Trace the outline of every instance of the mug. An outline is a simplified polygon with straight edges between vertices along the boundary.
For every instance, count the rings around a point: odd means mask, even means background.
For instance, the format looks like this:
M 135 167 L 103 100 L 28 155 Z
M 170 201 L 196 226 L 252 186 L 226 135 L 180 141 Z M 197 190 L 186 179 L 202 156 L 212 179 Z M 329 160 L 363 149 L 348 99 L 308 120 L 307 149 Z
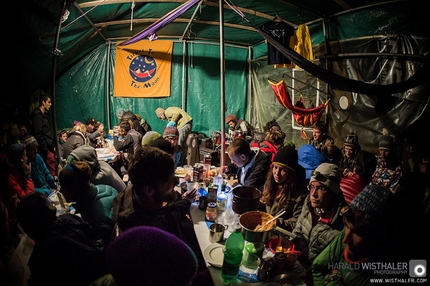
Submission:
M 211 243 L 215 243 L 222 242 L 224 239 L 224 233 L 228 226 L 225 226 L 221 224 L 215 223 L 210 226 L 209 240 Z

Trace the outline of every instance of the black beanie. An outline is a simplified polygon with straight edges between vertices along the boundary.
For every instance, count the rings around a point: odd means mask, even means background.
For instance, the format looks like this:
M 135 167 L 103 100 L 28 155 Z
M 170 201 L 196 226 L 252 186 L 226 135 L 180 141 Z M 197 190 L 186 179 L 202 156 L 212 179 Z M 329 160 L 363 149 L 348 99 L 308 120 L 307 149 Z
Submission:
M 296 149 L 290 146 L 285 146 L 281 148 L 280 148 L 277 153 L 276 153 L 272 164 L 280 165 L 280 166 L 288 168 L 294 171 L 296 170 L 296 167 L 298 163 L 298 154 Z

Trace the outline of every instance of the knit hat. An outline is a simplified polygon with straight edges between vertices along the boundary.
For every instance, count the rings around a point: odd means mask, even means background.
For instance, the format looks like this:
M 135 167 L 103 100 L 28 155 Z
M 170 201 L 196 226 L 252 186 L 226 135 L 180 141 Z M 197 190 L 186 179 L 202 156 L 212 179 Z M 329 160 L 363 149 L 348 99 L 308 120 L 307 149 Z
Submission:
M 364 212 L 373 216 L 374 217 L 380 216 L 384 213 L 388 200 L 393 194 L 389 189 L 389 188 L 378 185 L 367 185 L 361 192 L 357 194 L 351 202 L 349 206 L 350 208 Z
M 148 146 L 155 147 L 156 147 L 172 155 L 174 154 L 174 148 L 170 141 L 166 140 L 162 138 L 158 138 L 160 139 L 156 139 L 150 142 L 149 142 Z
M 142 146 L 147 145 L 151 142 L 157 139 L 162 138 L 162 137 L 158 132 L 154 131 L 149 131 L 145 133 L 145 134 L 142 138 Z
M 298 162 L 298 158 L 297 151 L 293 148 L 289 146 L 285 146 L 285 147 L 280 148 L 277 153 L 276 153 L 272 164 L 281 166 L 296 171 Z
M 179 137 L 179 132 L 177 128 L 173 126 L 167 126 L 164 130 L 163 134 L 163 138 L 170 137 L 174 136 Z
M 66 187 L 72 188 L 77 187 L 89 182 L 92 175 L 91 169 L 88 163 L 84 161 L 76 161 L 66 165 L 60 172 L 59 177 L 60 185 Z
M 347 135 L 345 139 L 344 144 L 345 146 L 349 146 L 356 147 L 358 144 L 358 136 L 353 132 L 348 134 Z
M 86 125 L 90 125 L 90 124 L 94 126 L 97 125 L 97 121 L 93 118 L 88 118 L 86 121 Z
M 226 122 L 227 124 L 231 121 L 237 122 L 237 117 L 233 114 L 231 114 L 226 117 Z
M 315 181 L 317 181 L 331 190 L 336 194 L 340 194 L 340 186 L 341 172 L 338 166 L 332 163 L 321 163 L 315 170 L 311 177 L 310 182 L 311 183 Z
M 382 150 L 391 150 L 393 148 L 394 144 L 394 138 L 392 136 L 388 135 L 382 135 L 379 140 L 379 149 Z
M 122 233 L 111 242 L 106 251 L 106 261 L 108 269 L 117 283 L 122 286 L 139 285 L 156 286 L 160 285 L 167 286 L 179 285 L 180 286 L 190 285 L 197 272 L 197 259 L 191 248 L 181 240 L 174 235 L 156 227 L 148 226 L 138 226 L 127 230 Z
M 298 150 L 298 164 L 302 166 L 305 170 L 306 174 L 306 179 L 310 179 L 311 177 L 312 172 L 322 163 L 327 161 L 326 157 L 317 149 L 313 145 L 307 144 L 303 144 L 305 145 L 300 146 Z
M 123 108 L 118 108 L 116 111 L 116 116 L 118 117 L 122 117 L 125 111 Z
M 160 107 L 158 108 L 157 108 L 155 112 L 157 116 L 158 117 L 162 117 L 160 116 L 164 115 L 165 111 L 166 110 Z

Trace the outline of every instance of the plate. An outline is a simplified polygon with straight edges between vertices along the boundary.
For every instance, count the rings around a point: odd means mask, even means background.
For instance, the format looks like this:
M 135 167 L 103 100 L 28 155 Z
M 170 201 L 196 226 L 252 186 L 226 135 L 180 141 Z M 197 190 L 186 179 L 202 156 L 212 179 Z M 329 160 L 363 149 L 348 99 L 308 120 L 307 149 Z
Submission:
M 208 262 L 210 264 L 215 267 L 217 267 L 221 268 L 223 263 L 224 253 L 224 245 L 217 243 L 213 243 L 207 247 L 204 251 L 204 256 Z

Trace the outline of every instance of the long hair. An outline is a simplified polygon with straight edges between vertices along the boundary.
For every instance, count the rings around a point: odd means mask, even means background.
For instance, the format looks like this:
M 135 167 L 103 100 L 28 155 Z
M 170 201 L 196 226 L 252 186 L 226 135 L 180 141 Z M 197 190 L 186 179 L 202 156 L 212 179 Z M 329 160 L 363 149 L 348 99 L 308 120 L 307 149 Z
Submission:
M 281 185 L 282 191 L 277 195 L 278 191 L 279 184 L 275 182 L 273 175 L 273 169 L 269 170 L 262 194 L 262 202 L 270 206 L 277 200 L 280 206 L 285 206 L 289 200 L 296 198 L 303 192 L 300 189 L 301 184 L 297 184 L 297 177 L 296 172 L 291 170 L 287 168 L 286 170 L 287 174 L 287 179 Z

